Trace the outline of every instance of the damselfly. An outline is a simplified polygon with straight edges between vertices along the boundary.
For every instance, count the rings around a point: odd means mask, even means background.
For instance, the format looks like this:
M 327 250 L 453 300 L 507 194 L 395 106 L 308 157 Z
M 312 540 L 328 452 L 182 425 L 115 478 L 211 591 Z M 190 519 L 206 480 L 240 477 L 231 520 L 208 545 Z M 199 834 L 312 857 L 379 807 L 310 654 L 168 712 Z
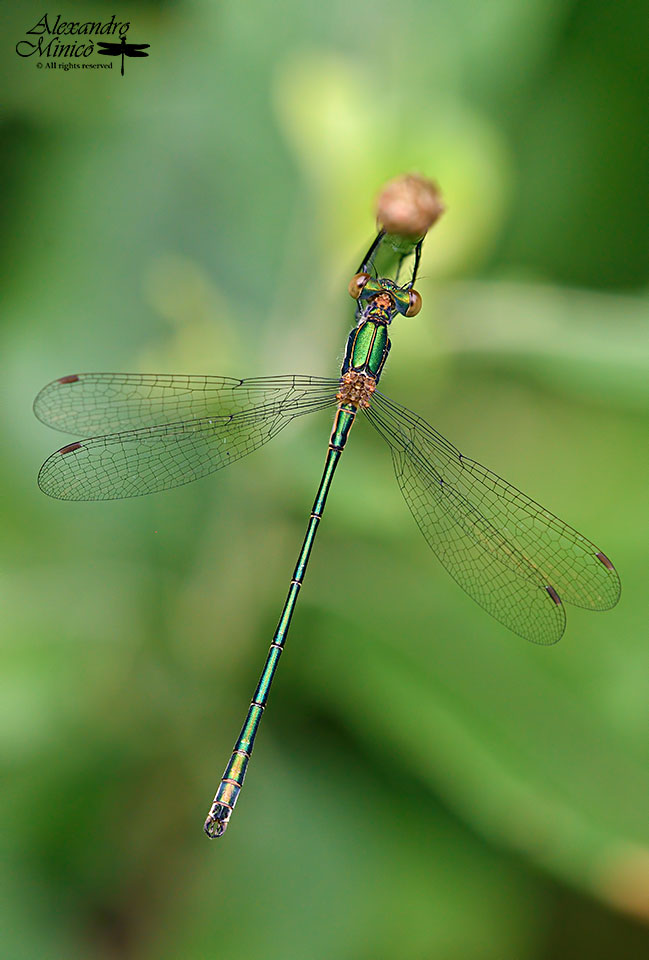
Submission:
M 564 601 L 594 611 L 612 608 L 620 596 L 620 580 L 612 563 L 598 547 L 493 472 L 464 455 L 429 424 L 376 389 L 391 347 L 387 331 L 393 320 L 417 315 L 422 299 L 414 288 L 425 233 L 443 209 L 430 182 L 411 177 L 396 181 L 385 190 L 379 210 L 379 232 L 348 287 L 356 303 L 355 322 L 346 345 L 339 378 L 293 375 L 245 380 L 206 376 L 123 374 L 79 374 L 63 377 L 42 389 L 35 401 L 35 415 L 51 427 L 92 438 L 67 444 L 44 462 L 37 481 L 49 496 L 71 500 L 98 500 L 138 496 L 182 485 L 220 469 L 259 448 L 296 418 L 329 407 L 336 408 L 323 472 L 280 619 L 242 729 L 205 822 L 205 831 L 211 837 L 223 835 L 239 794 L 305 573 L 334 473 L 358 414 L 380 433 L 391 452 L 396 477 L 407 504 L 428 543 L 456 582 L 491 615 L 519 635 L 540 644 L 554 644 L 565 631 Z

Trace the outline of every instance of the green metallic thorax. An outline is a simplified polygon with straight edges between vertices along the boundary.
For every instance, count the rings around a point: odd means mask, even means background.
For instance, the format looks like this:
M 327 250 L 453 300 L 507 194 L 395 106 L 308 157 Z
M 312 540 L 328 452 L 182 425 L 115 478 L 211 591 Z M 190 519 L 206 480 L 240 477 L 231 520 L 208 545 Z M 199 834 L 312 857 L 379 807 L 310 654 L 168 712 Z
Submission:
M 389 320 L 389 312 L 386 308 L 372 305 L 366 316 L 362 315 L 358 326 L 351 331 L 346 347 L 345 354 L 341 370 L 342 375 L 350 371 L 365 373 L 378 381 L 389 352 L 391 344 L 387 332 L 387 324 Z

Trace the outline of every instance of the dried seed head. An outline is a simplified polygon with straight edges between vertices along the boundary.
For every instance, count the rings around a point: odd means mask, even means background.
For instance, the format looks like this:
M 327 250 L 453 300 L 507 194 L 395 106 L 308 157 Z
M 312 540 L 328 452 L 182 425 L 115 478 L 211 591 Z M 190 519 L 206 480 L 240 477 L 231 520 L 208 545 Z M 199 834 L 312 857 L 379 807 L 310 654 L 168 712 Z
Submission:
M 445 209 L 439 189 L 434 182 L 416 174 L 404 174 L 390 181 L 382 189 L 377 200 L 377 220 L 386 232 L 407 237 L 423 237 L 431 226 L 439 219 Z

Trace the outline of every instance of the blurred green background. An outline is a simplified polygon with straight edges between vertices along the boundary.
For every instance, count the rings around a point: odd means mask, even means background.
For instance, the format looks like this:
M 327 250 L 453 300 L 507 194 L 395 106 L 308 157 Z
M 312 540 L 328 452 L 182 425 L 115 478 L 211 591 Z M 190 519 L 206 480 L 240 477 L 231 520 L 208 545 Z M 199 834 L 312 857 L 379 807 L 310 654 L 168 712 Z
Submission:
M 253 1 L 52 6 L 67 19 L 130 18 L 129 42 L 150 42 L 150 58 L 126 62 L 126 73 L 40 70 L 13 50 L 45 10 L 33 2 L 4 8 L 2 80 L 2 472 L 1 913 L 2 957 L 278 960 L 548 960 L 552 958 L 635 958 L 649 956 L 649 660 L 646 561 L 648 382 L 649 122 L 645 0 L 495 0 Z M 571 609 L 564 641 L 549 650 L 524 643 L 489 618 L 456 587 L 429 551 L 402 501 L 383 442 L 361 423 L 341 465 L 241 802 L 224 842 L 208 843 L 201 826 L 265 656 L 320 474 L 330 414 L 300 420 L 263 450 L 216 477 L 149 499 L 97 504 L 54 502 L 41 495 L 34 480 L 42 459 L 66 441 L 34 420 L 30 402 L 43 383 L 75 371 L 109 370 L 257 376 L 293 372 L 335 375 L 352 316 L 346 285 L 373 233 L 372 201 L 384 179 L 411 169 L 438 179 L 449 210 L 427 242 L 419 287 L 425 307 L 417 319 L 397 324 L 383 387 L 454 441 L 600 543 L 622 572 L 623 601 L 607 615 Z M 337 576 L 356 586 L 354 604 L 336 591 Z

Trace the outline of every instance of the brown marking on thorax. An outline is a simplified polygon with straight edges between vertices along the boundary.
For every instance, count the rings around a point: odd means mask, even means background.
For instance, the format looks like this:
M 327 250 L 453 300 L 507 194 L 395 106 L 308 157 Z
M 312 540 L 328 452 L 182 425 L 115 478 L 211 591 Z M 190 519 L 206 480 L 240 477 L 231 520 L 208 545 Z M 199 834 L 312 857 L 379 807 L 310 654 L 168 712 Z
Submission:
M 391 308 L 393 305 L 393 300 L 389 293 L 385 292 L 382 292 L 372 299 L 372 303 L 387 309 Z
M 357 407 L 367 408 L 370 404 L 371 397 L 376 388 L 376 382 L 374 378 L 363 373 L 355 371 L 348 371 L 341 379 L 341 386 L 335 398 L 341 403 L 349 403 Z

